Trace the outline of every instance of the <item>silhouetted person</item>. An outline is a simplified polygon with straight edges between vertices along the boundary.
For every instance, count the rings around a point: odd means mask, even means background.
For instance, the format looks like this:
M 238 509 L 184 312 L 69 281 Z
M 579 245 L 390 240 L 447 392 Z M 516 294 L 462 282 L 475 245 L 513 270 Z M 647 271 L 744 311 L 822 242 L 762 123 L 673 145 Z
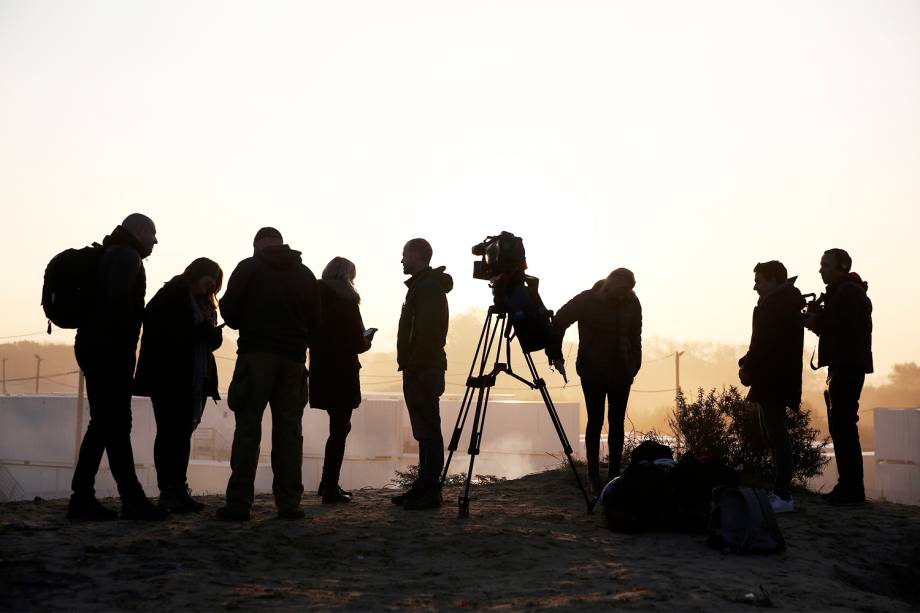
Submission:
M 157 241 L 155 224 L 148 217 L 137 213 L 130 215 L 103 240 L 104 251 L 98 266 L 92 312 L 87 322 L 77 329 L 75 351 L 78 364 L 85 375 L 90 414 L 89 424 L 81 445 L 72 483 L 72 492 L 67 515 L 70 519 L 99 520 L 115 519 L 118 513 L 101 505 L 95 497 L 95 477 L 105 452 L 122 501 L 121 516 L 126 519 L 162 519 L 167 515 L 148 500 L 136 475 L 130 437 L 132 418 L 131 408 L 132 386 L 138 341 L 143 317 L 146 281 L 143 259 L 150 255 Z
M 228 405 L 235 415 L 235 429 L 231 455 L 231 474 L 226 491 L 226 506 L 217 511 L 218 519 L 248 521 L 254 497 L 254 485 L 260 450 L 262 417 L 267 403 L 272 409 L 272 441 L 271 462 L 274 475 L 272 488 L 279 518 L 303 518 L 301 507 L 303 442 L 302 429 L 303 410 L 308 400 L 308 372 L 305 365 L 307 349 L 320 321 L 320 303 L 315 276 L 301 261 L 301 254 L 284 244 L 280 232 L 273 228 L 261 228 L 254 238 L 254 256 L 240 262 L 230 277 L 225 294 L 220 301 L 220 310 L 228 327 L 239 330 L 238 357 L 228 395 Z
M 802 364 L 804 333 L 802 314 L 805 301 L 801 293 L 794 285 L 796 277 L 788 278 L 785 266 L 776 260 L 757 264 L 754 268 L 754 290 L 759 294 L 759 300 L 753 311 L 751 340 L 748 352 L 739 361 L 741 383 L 751 387 L 747 400 L 757 404 L 762 430 L 770 446 L 775 466 L 775 478 L 773 491 L 768 498 L 775 513 L 791 512 L 795 509 L 791 493 L 792 469 L 792 449 L 787 423 L 787 410 L 798 410 L 801 404 L 802 384 Z
M 393 497 L 393 502 L 411 510 L 433 508 L 441 506 L 440 476 L 444 463 L 444 447 L 440 421 L 439 399 L 445 387 L 446 354 L 444 350 L 449 322 L 449 309 L 446 295 L 453 287 L 452 277 L 444 272 L 444 267 L 431 268 L 432 247 L 425 239 L 413 238 L 405 244 L 402 255 L 403 273 L 411 276 L 405 283 L 408 289 L 400 316 L 397 339 L 397 367 L 402 371 L 404 396 L 411 423 L 413 436 L 419 444 L 419 465 L 418 478 L 404 494 Z
M 642 364 L 642 349 L 641 340 L 642 312 L 640 303 L 634 291 L 635 279 L 632 272 L 623 267 L 611 272 L 605 280 L 598 281 L 591 289 L 580 293 L 559 309 L 553 320 L 554 333 L 561 340 L 569 326 L 578 321 L 579 341 L 576 369 L 581 381 L 588 420 L 585 436 L 589 481 L 594 494 L 599 495 L 602 488 L 599 469 L 600 436 L 604 421 L 605 398 L 608 404 L 608 442 L 609 458 L 608 481 L 619 475 L 624 437 L 624 422 L 631 385 Z M 552 361 L 555 367 L 564 373 L 564 360 L 559 358 Z
M 223 271 L 214 261 L 199 257 L 191 263 L 182 274 L 175 276 L 156 293 L 145 309 L 143 333 L 137 371 L 135 375 L 135 395 L 151 397 L 157 427 L 154 449 L 160 507 L 171 513 L 199 512 L 206 506 L 191 497 L 187 482 L 187 472 L 190 456 L 192 434 L 201 421 L 207 398 L 219 399 L 217 369 L 213 353 L 222 343 L 222 331 L 217 325 L 217 294 L 222 287 Z
M 322 306 L 322 324 L 310 349 L 310 406 L 327 412 L 329 419 L 329 435 L 326 443 L 322 476 L 318 492 L 325 504 L 351 501 L 351 493 L 344 490 L 338 485 L 347 436 L 351 429 L 352 412 L 361 402 L 358 354 L 365 352 L 371 347 L 370 335 L 366 336 L 359 308 L 360 298 L 354 286 L 356 268 L 352 262 L 342 257 L 335 257 L 326 266 L 318 283 Z
M 838 473 L 838 482 L 827 496 L 828 501 L 837 505 L 854 505 L 865 503 L 862 456 L 857 425 L 859 401 L 866 374 L 874 372 L 871 345 L 872 323 L 872 304 L 867 295 L 868 285 L 855 272 L 851 272 L 852 261 L 848 253 L 841 249 L 830 249 L 822 255 L 819 272 L 827 287 L 822 308 L 808 315 L 805 325 L 819 336 L 818 366 L 828 366 L 827 389 L 824 394 L 828 412 L 828 421 Z

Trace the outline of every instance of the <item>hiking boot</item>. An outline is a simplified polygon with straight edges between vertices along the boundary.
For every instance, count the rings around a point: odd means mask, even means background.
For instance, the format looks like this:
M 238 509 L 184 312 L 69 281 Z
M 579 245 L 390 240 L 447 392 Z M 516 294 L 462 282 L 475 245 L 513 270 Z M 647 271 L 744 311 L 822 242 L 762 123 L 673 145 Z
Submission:
M 111 521 L 118 519 L 118 511 L 104 506 L 96 499 L 94 495 L 86 496 L 74 494 L 70 498 L 66 515 L 67 519 L 75 521 Z
M 173 488 L 161 491 L 158 504 L 161 508 L 170 513 L 179 514 L 196 513 L 200 512 L 205 508 L 204 504 L 192 498 L 187 487 L 183 486 L 179 488 Z
M 407 500 L 419 493 L 422 488 L 421 484 L 417 480 L 410 485 L 408 490 L 402 493 L 391 497 L 391 503 L 401 506 L 405 504 Z
M 839 484 L 837 484 L 828 492 L 823 492 L 818 495 L 824 500 L 828 501 L 838 493 L 841 489 Z
M 237 510 L 226 506 L 217 509 L 216 514 L 216 519 L 223 521 L 249 521 L 251 516 L 249 511 Z
M 795 510 L 793 498 L 790 495 L 787 500 L 774 493 L 772 493 L 767 497 L 774 514 L 790 513 Z
M 146 497 L 142 497 L 135 500 L 123 501 L 122 504 L 120 516 L 122 520 L 147 521 L 158 521 L 165 520 L 168 516 L 168 512 L 162 508 L 155 505 Z
M 407 510 L 412 510 L 435 509 L 440 507 L 442 502 L 440 487 L 436 485 L 432 485 L 419 491 L 415 494 L 407 498 L 402 507 Z
M 338 486 L 336 486 L 333 490 L 323 494 L 322 499 L 322 504 L 328 504 L 347 503 L 352 501 L 352 497 Z
M 353 496 L 352 492 L 344 490 L 337 484 L 335 488 L 339 495 L 347 496 L 348 498 L 352 498 Z M 317 489 L 317 495 L 322 497 L 326 495 L 326 489 L 325 482 L 321 481 Z

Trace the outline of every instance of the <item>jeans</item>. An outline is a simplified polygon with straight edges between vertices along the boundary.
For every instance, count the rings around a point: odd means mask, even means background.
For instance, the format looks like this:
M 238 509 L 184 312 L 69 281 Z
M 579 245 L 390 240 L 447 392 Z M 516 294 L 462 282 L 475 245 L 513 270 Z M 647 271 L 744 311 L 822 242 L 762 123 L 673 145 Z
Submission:
M 838 486 L 846 493 L 864 497 L 863 467 L 861 447 L 857 425 L 859 418 L 858 412 L 859 400 L 866 375 L 858 369 L 838 368 L 831 367 L 828 372 L 827 387 L 825 394 L 829 428 L 834 447 L 835 460 L 838 471 Z
M 419 483 L 429 485 L 438 485 L 444 464 L 444 444 L 441 428 L 439 400 L 445 389 L 444 370 L 434 368 L 409 371 L 403 371 L 403 391 L 410 419 L 413 436 L 419 445 Z
M 151 400 L 157 427 L 153 450 L 158 486 L 161 492 L 187 488 L 187 471 L 190 458 L 194 408 L 185 396 L 168 395 L 152 395 Z
M 72 482 L 72 489 L 75 495 L 90 497 L 95 495 L 95 479 L 104 453 L 108 455 L 109 467 L 116 482 L 121 501 L 134 502 L 146 496 L 136 474 L 130 436 L 132 424 L 131 397 L 135 359 L 133 354 L 127 354 L 119 358 L 109 356 L 102 357 L 81 355 L 79 351 L 77 355 L 78 362 L 85 375 L 90 417 L 89 423 L 81 444 Z
M 304 363 L 287 359 L 269 352 L 249 352 L 239 354 L 228 394 L 228 405 L 235 415 L 235 428 L 231 454 L 231 475 L 227 487 L 226 506 L 234 511 L 249 512 L 254 499 L 254 483 L 260 452 L 262 419 L 266 404 L 270 405 L 272 418 L 272 441 L 271 462 L 273 473 L 272 488 L 277 508 L 285 512 L 299 509 L 303 492 L 302 475 L 303 442 L 302 429 L 303 411 L 308 399 L 308 372 Z
M 582 387 L 588 419 L 585 436 L 585 442 L 589 476 L 599 477 L 599 460 L 600 436 L 604 421 L 605 399 L 608 404 L 608 445 L 609 459 L 608 478 L 611 479 L 619 475 L 624 438 L 624 424 L 631 383 L 616 384 L 593 381 L 582 379 Z

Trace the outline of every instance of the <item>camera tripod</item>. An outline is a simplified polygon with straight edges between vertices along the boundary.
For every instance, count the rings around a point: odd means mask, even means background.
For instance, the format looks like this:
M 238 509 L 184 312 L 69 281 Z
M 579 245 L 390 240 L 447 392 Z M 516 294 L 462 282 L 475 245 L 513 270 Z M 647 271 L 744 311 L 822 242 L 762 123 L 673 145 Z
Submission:
M 469 497 L 475 459 L 480 450 L 491 388 L 495 385 L 497 375 L 503 372 L 530 388 L 539 390 L 576 480 L 587 506 L 587 512 L 592 514 L 595 503 L 588 494 L 575 466 L 572 455 L 573 451 L 544 380 L 540 378 L 530 353 L 521 349 L 530 374 L 531 381 L 517 374 L 511 368 L 511 344 L 514 334 L 507 312 L 493 305 L 489 308 L 471 365 L 466 385 L 466 389 L 448 447 L 448 453 L 440 480 L 442 487 L 446 480 L 451 460 L 458 447 L 459 441 L 472 407 L 474 395 L 476 400 L 468 453 L 470 460 L 463 491 L 458 500 L 460 517 L 469 516 Z M 487 362 L 494 349 L 495 360 L 490 372 L 486 372 Z M 473 375 L 478 363 L 478 375 Z M 501 361 L 504 354 L 505 362 Z

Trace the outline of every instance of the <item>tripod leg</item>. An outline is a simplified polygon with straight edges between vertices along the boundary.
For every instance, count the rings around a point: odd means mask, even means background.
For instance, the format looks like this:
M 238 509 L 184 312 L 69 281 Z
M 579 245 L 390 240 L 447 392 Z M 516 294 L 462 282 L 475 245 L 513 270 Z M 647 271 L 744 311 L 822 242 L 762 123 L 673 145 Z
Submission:
M 472 429 L 468 451 L 470 460 L 463 491 L 458 500 L 458 508 L 459 516 L 464 517 L 469 516 L 469 497 L 474 467 L 475 460 L 480 451 L 482 436 L 487 408 L 489 393 L 489 388 L 480 389 L 477 398 L 477 405 L 474 415 Z
M 579 474 L 572 455 L 573 451 L 552 399 L 546 387 L 545 381 L 540 378 L 535 366 L 532 356 L 528 353 L 524 352 L 525 359 L 536 387 L 540 390 L 541 397 L 546 407 L 553 425 L 561 443 L 568 462 L 571 468 L 578 486 L 586 502 L 588 515 L 592 513 L 598 500 L 590 498 Z

